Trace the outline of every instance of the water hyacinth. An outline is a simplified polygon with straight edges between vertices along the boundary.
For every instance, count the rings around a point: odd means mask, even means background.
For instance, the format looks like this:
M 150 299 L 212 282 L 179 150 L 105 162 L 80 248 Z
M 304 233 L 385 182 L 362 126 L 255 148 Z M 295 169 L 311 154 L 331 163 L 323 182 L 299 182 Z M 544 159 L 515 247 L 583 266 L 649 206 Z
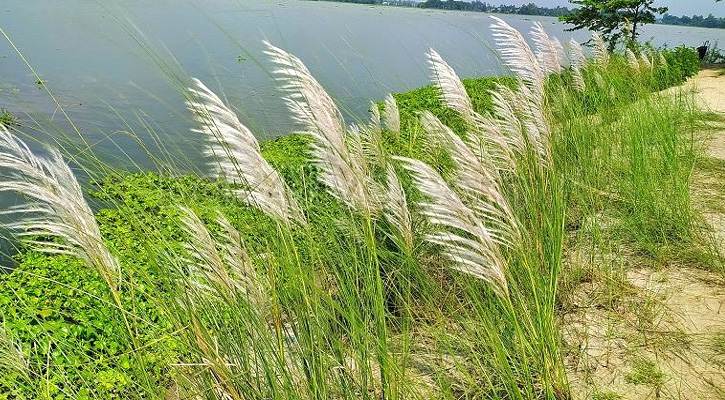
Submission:
M 267 49 L 266 53 L 277 67 L 274 72 L 283 84 L 282 88 L 287 94 L 284 99 L 296 122 L 303 126 L 304 132 L 313 138 L 311 149 L 312 162 L 320 169 L 319 180 L 326 185 L 332 195 L 369 218 L 378 212 L 375 187 L 361 156 L 362 152 L 350 151 L 346 142 L 349 136 L 354 136 L 348 141 L 354 144 L 358 139 L 355 134 L 349 135 L 341 113 L 329 95 L 313 76 L 300 59 L 266 42 Z
M 494 232 L 485 227 L 483 223 L 476 215 L 445 182 L 436 171 L 421 161 L 408 158 L 395 157 L 410 172 L 417 189 L 429 200 L 420 205 L 423 214 L 430 223 L 441 228 L 438 232 L 426 236 L 424 240 L 442 247 L 444 255 L 454 263 L 449 268 L 488 282 L 494 291 L 501 296 L 507 296 L 508 287 L 505 275 L 505 261 L 499 248 L 501 241 Z M 457 232 L 463 232 L 464 236 Z
M 87 264 L 97 271 L 113 290 L 117 289 L 120 278 L 120 267 L 116 257 L 111 254 L 105 245 L 93 213 L 83 196 L 83 192 L 75 176 L 57 149 L 46 147 L 47 157 L 41 157 L 34 154 L 23 141 L 13 135 L 4 127 L 0 127 L 0 168 L 6 171 L 0 183 L 0 192 L 13 192 L 33 200 L 29 203 L 8 208 L 2 213 L 16 216 L 15 221 L 5 224 L 8 228 L 17 233 L 21 240 L 41 252 L 72 255 L 84 260 Z
M 250 130 L 240 122 L 235 113 L 227 107 L 221 99 L 198 79 L 193 79 L 195 87 L 189 89 L 192 99 L 186 103 L 201 127 L 195 131 L 203 134 L 206 139 L 205 155 L 212 158 L 211 166 L 218 176 L 223 177 L 232 182 L 240 182 L 246 185 L 246 189 L 234 191 L 238 198 L 279 220 L 287 223 L 294 222 L 305 225 L 305 217 L 290 189 L 279 174 L 261 155 L 258 141 Z

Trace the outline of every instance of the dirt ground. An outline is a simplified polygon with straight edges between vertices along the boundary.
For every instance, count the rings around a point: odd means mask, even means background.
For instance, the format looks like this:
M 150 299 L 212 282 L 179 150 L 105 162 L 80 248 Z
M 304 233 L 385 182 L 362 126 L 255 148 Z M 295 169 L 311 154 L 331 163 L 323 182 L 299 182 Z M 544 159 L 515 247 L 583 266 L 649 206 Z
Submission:
M 590 264 L 591 270 L 602 271 L 602 265 L 607 264 L 600 276 L 582 284 L 575 292 L 563 321 L 563 339 L 567 353 L 565 358 L 573 393 L 576 399 L 725 399 L 725 282 L 723 274 L 682 265 L 666 265 L 638 259 L 636 255 L 628 255 L 624 249 L 615 249 L 610 257 L 604 256 L 595 259 L 573 251 L 566 262 L 578 266 Z M 713 229 L 711 241 L 725 251 L 725 174 L 715 175 L 706 171 L 695 171 L 692 190 L 693 205 L 702 212 Z M 673 94 L 695 91 L 697 105 L 702 108 L 725 118 L 725 69 L 706 69 L 681 87 L 668 90 Z M 710 122 L 706 162 L 716 165 L 725 160 L 725 122 Z

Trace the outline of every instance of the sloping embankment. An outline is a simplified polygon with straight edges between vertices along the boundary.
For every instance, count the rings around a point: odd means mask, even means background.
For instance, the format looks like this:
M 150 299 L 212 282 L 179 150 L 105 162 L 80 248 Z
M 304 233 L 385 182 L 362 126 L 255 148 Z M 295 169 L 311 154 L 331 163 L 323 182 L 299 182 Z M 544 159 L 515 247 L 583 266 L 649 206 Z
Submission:
M 573 392 L 578 399 L 725 399 L 725 275 L 720 266 L 713 266 L 711 270 L 696 269 L 684 261 L 648 260 L 625 250 L 610 259 L 590 260 L 585 254 L 568 261 L 574 263 L 619 264 L 607 267 L 618 272 L 596 277 L 581 285 L 574 299 L 573 311 L 564 317 L 563 333 L 567 351 L 566 358 Z M 705 129 L 709 137 L 705 154 L 694 172 L 691 191 L 693 204 L 702 214 L 712 229 L 706 236 L 725 255 L 725 70 L 708 69 L 702 71 L 683 86 L 667 90 L 675 95 L 695 91 L 696 105 L 710 113 Z

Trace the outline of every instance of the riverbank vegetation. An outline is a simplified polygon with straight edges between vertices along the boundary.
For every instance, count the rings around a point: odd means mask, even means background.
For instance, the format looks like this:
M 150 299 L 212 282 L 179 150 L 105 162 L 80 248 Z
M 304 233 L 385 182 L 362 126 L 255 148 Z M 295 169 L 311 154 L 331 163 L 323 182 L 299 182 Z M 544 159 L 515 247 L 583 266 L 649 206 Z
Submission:
M 0 399 L 141 399 L 145 398 L 272 399 L 388 399 L 433 398 L 570 399 L 561 325 L 577 283 L 594 277 L 571 259 L 573 254 L 608 260 L 632 252 L 654 261 L 666 259 L 714 269 L 719 268 L 700 218 L 691 205 L 689 183 L 702 146 L 696 129 L 704 115 L 694 107 L 690 93 L 664 94 L 659 91 L 679 84 L 698 71 L 699 60 L 693 50 L 632 49 L 613 55 L 596 35 L 594 58 L 586 59 L 580 44 L 569 42 L 567 52 L 536 23 L 532 32 L 537 47 L 530 48 L 521 34 L 497 18 L 492 26 L 502 58 L 515 77 L 462 80 L 433 48 L 428 54 L 433 85 L 372 103 L 370 119 L 348 126 L 330 97 L 298 58 L 268 43 L 266 48 L 292 114 L 303 132 L 260 144 L 233 111 L 203 83 L 194 79 L 185 95 L 198 124 L 194 134 L 203 136 L 212 177 L 116 173 L 95 181 L 87 199 L 101 208 L 93 214 L 71 169 L 56 150 L 36 154 L 4 127 L 0 136 L 1 191 L 24 195 L 30 202 L 8 210 L 16 219 L 7 227 L 23 241 L 16 269 L 0 277 Z
M 442 0 L 430 0 L 419 2 L 407 0 L 394 0 L 390 1 L 380 0 L 323 0 L 325 1 L 383 5 L 449 10 L 506 14 L 561 17 L 571 14 L 576 8 L 562 7 L 563 6 L 551 7 L 540 6 L 532 2 L 518 6 L 514 5 L 496 4 L 478 1 Z M 668 25 L 690 26 L 725 29 L 725 18 L 720 18 L 710 14 L 706 17 L 701 15 L 679 16 L 664 13 L 661 17 L 650 22 Z M 322 0 L 309 0 L 313 2 Z M 633 19 L 628 15 L 629 20 Z
M 701 15 L 683 16 L 679 17 L 665 13 L 659 21 L 664 24 L 687 26 L 693 26 L 709 28 L 714 28 L 725 29 L 725 18 L 715 17 L 712 13 L 705 17 Z

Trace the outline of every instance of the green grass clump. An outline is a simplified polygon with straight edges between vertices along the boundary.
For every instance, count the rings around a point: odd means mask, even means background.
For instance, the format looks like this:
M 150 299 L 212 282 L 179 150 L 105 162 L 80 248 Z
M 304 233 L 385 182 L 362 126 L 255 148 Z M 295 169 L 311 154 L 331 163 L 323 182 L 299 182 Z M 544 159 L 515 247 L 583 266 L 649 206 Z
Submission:
M 633 363 L 632 371 L 625 376 L 625 380 L 629 383 L 640 385 L 645 385 L 657 388 L 662 386 L 665 382 L 666 376 L 660 369 L 654 361 L 644 358 L 638 358 Z
M 1 110 L 0 108 L 0 127 L 4 126 L 5 127 L 11 127 L 19 125 L 19 122 L 17 118 L 11 112 L 6 109 L 2 108 Z

